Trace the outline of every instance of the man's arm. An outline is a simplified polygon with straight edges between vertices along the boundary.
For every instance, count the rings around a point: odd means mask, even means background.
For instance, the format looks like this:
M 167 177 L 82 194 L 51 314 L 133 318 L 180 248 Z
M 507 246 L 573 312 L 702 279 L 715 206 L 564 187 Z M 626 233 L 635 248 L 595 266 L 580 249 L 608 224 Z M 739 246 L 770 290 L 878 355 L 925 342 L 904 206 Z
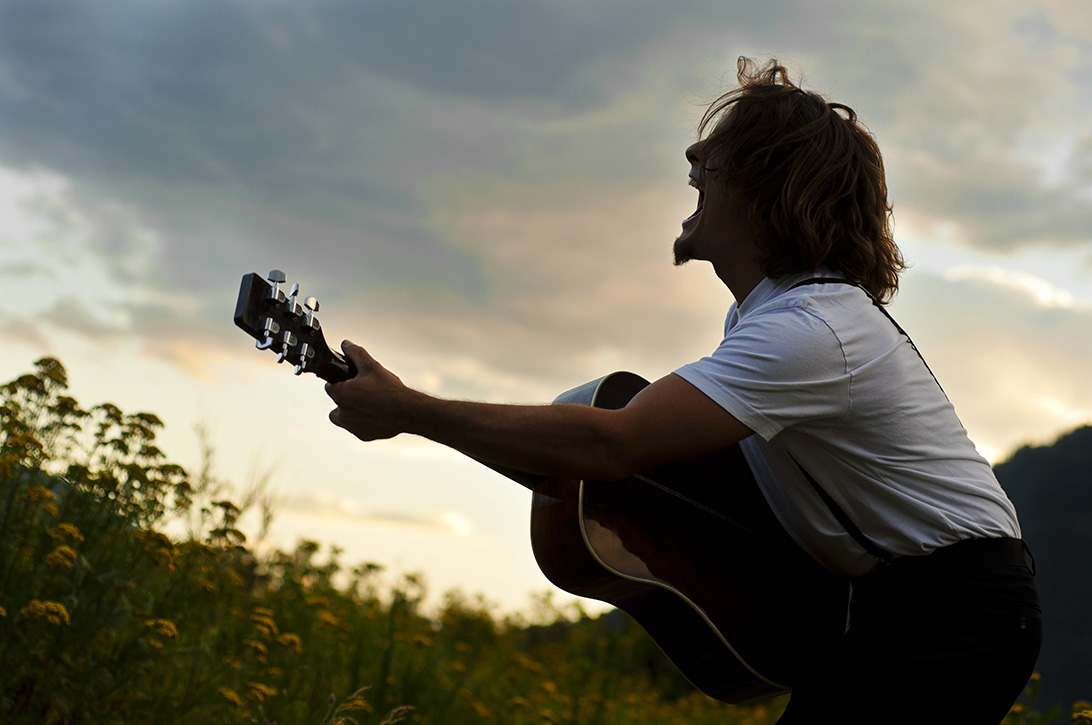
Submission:
M 388 438 L 404 433 L 416 434 L 493 464 L 553 477 L 616 480 L 659 463 L 678 460 L 723 448 L 751 434 L 750 430 L 702 392 L 675 374 L 666 376 L 639 392 L 626 407 L 614 411 L 573 404 L 531 406 L 493 404 L 440 399 L 409 388 L 372 358 L 364 349 L 346 341 L 341 348 L 357 367 L 357 377 L 325 388 L 338 407 L 330 414 L 330 421 L 366 441 Z

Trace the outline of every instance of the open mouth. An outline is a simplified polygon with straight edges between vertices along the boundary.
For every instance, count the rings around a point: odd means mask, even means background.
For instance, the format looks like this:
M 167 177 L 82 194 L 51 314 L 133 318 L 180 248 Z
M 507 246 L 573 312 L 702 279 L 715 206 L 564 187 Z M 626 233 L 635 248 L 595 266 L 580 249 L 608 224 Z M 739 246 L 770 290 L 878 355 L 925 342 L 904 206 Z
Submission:
M 697 207 L 691 215 L 682 222 L 683 226 L 685 226 L 696 219 L 700 214 L 702 209 L 704 197 L 704 193 L 697 180 L 690 176 L 688 184 L 699 191 Z

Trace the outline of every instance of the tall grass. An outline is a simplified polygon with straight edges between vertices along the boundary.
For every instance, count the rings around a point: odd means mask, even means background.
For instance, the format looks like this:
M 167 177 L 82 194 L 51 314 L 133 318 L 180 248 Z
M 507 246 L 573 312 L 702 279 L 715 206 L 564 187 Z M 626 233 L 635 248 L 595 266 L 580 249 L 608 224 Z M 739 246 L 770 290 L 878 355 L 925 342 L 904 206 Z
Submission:
M 154 446 L 160 420 L 148 413 L 127 414 L 107 402 L 85 410 L 65 393 L 67 381 L 63 365 L 46 357 L 30 372 L 0 388 L 0 705 L 0 721 L 7 723 L 270 723 L 326 725 L 336 723 L 579 723 L 591 725 L 658 723 L 774 723 L 784 706 L 780 699 L 745 708 L 728 706 L 692 691 L 638 626 L 618 612 L 594 618 L 577 609 L 561 612 L 543 600 L 545 614 L 534 621 L 495 617 L 485 603 L 456 592 L 448 593 L 436 611 L 424 612 L 424 584 L 412 575 L 381 591 L 378 564 L 343 565 L 336 549 L 325 553 L 312 541 L 258 558 L 236 526 L 243 508 L 225 498 L 216 498 L 206 475 L 191 476 Z M 1010 714 L 1010 724 L 1050 722 L 1024 703 Z M 188 536 L 173 539 L 161 532 L 174 520 L 188 522 Z

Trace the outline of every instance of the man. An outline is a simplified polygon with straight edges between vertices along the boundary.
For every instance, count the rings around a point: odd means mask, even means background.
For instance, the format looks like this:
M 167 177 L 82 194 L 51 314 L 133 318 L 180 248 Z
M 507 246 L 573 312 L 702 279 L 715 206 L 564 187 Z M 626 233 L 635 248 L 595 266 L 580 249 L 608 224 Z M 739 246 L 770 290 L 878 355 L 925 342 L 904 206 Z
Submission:
M 360 372 L 355 379 L 326 388 L 337 405 L 330 419 L 365 441 L 415 433 L 495 464 L 557 477 L 612 481 L 654 465 L 740 445 L 758 484 L 781 524 L 805 551 L 832 572 L 853 580 L 847 633 L 795 688 L 782 723 L 999 722 L 1021 692 L 1034 667 L 1042 637 L 1039 603 L 1014 509 L 969 439 L 946 396 L 912 343 L 882 307 L 896 291 L 903 260 L 890 234 L 890 212 L 880 151 L 851 109 L 797 88 L 776 60 L 760 68 L 740 58 L 739 88 L 713 103 L 700 124 L 699 141 L 685 151 L 700 202 L 674 245 L 676 264 L 706 260 L 737 300 L 728 313 L 725 337 L 713 354 L 653 383 L 619 411 L 572 405 L 513 406 L 442 400 L 408 388 L 355 344 L 343 347 Z

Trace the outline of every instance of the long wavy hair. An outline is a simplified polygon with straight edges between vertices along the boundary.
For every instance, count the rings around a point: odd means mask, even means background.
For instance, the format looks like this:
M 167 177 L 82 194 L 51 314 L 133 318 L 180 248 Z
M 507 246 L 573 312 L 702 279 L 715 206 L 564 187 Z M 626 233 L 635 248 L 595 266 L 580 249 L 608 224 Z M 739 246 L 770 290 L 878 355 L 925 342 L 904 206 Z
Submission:
M 802 89 L 790 81 L 788 71 L 774 59 L 760 67 L 742 56 L 737 63 L 739 87 L 711 103 L 699 125 L 699 137 L 712 128 L 701 149 L 701 168 L 717 171 L 716 178 L 729 194 L 738 195 L 760 232 L 757 260 L 768 277 L 814 271 L 823 265 L 836 270 L 886 304 L 898 290 L 898 275 L 906 266 L 891 231 L 892 207 L 888 200 L 882 157 L 878 145 L 851 108 Z

